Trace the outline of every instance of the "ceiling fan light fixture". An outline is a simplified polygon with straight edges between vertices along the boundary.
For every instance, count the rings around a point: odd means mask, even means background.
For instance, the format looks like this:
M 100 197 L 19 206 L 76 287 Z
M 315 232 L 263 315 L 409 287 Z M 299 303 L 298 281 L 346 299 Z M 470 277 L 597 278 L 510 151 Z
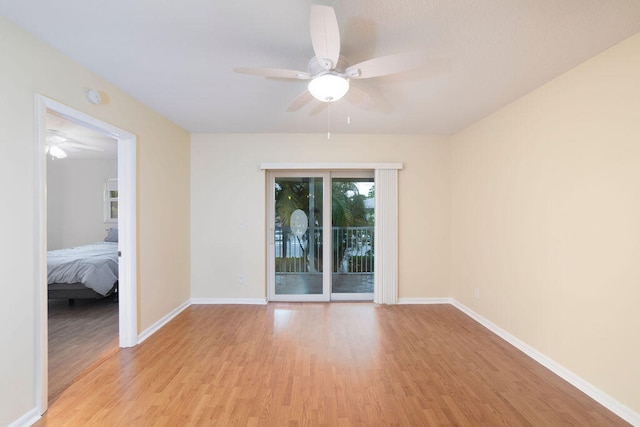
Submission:
M 67 157 L 67 155 L 65 151 L 60 148 L 56 146 L 51 146 L 48 151 L 51 156 L 55 158 L 60 159 Z
M 335 74 L 327 73 L 315 78 L 309 82 L 308 89 L 312 96 L 322 102 L 334 102 L 342 98 L 349 91 L 349 80 Z

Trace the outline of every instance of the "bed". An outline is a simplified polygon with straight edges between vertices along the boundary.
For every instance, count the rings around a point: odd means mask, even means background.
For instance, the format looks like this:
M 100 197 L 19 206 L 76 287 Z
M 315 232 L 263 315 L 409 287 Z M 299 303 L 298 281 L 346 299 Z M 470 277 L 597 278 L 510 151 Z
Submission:
M 118 279 L 118 254 L 117 229 L 110 229 L 105 241 L 97 242 L 91 244 L 70 248 L 48 251 L 47 257 L 48 299 L 69 299 L 71 303 L 74 299 L 101 298 L 117 293 Z

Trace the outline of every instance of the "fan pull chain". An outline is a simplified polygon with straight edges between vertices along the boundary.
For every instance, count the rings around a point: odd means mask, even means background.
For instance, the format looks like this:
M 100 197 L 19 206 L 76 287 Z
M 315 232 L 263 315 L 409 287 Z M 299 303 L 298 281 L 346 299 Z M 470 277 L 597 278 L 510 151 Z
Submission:
M 331 102 L 328 102 L 327 109 L 327 126 L 328 130 L 327 133 L 327 139 L 329 140 L 331 136 L 331 119 L 330 121 L 331 116 L 330 112 L 331 106 Z

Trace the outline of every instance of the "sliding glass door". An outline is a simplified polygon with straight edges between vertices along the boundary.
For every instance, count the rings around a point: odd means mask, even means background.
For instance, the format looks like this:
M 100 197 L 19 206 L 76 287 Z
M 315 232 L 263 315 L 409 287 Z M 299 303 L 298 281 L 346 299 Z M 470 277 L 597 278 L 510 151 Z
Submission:
M 374 204 L 375 191 L 373 173 L 361 172 L 354 173 L 345 172 L 332 174 L 332 279 L 332 300 L 373 300 L 374 286 L 374 223 L 375 219 Z
M 268 176 L 268 204 L 267 208 L 268 232 L 268 294 L 271 301 L 373 300 L 373 290 L 374 238 L 373 234 L 374 214 L 373 203 L 374 191 L 372 174 L 360 172 L 356 175 L 347 173 L 333 174 L 329 172 L 305 173 L 269 171 Z
M 277 174 L 271 171 L 270 178 L 271 195 L 269 206 L 269 252 L 270 300 L 328 301 L 330 294 L 330 276 L 324 266 L 325 254 L 328 244 L 324 231 L 324 219 L 327 215 L 324 199 L 324 195 L 329 176 L 325 173 L 316 174 L 287 172 Z

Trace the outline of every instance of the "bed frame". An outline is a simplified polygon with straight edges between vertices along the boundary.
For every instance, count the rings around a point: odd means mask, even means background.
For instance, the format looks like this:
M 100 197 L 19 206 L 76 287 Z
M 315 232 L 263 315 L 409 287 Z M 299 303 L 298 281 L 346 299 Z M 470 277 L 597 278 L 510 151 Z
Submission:
M 116 282 L 111 290 L 104 296 L 87 287 L 81 283 L 75 283 L 71 284 L 65 283 L 56 283 L 48 285 L 48 299 L 68 299 L 70 304 L 74 303 L 75 299 L 101 299 L 114 295 L 116 303 L 118 299 L 117 291 L 118 293 L 118 282 Z

